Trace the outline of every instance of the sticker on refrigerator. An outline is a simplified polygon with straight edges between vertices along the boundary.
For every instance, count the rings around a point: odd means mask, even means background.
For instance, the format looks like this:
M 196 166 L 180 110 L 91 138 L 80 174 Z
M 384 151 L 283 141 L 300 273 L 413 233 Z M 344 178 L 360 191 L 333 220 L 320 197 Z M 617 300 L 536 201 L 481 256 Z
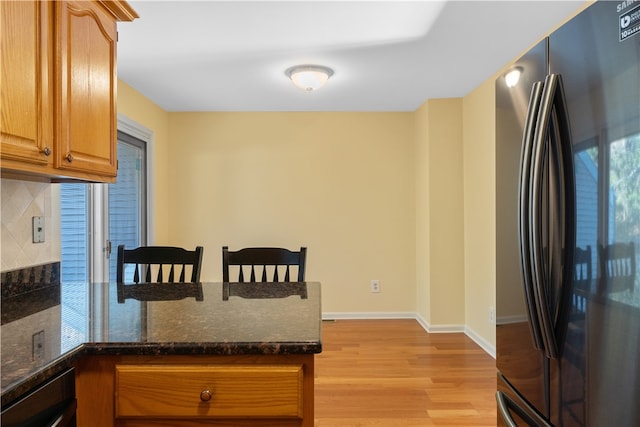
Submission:
M 640 5 L 639 5 L 619 16 L 619 38 L 620 42 L 621 42 L 632 36 L 640 33 Z

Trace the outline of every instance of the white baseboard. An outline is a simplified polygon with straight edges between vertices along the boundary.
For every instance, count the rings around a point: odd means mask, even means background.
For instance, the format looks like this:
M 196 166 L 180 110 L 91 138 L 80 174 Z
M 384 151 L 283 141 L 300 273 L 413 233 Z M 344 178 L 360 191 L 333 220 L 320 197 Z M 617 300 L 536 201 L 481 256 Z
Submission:
M 366 320 L 367 319 L 415 319 L 416 317 L 415 313 L 407 312 L 351 312 L 353 313 L 345 312 L 325 312 L 321 314 L 323 320 L 358 319 Z
M 323 320 L 356 320 L 379 319 L 414 319 L 429 333 L 463 333 L 477 344 L 487 353 L 495 359 L 496 355 L 495 346 L 492 345 L 483 338 L 475 333 L 472 329 L 468 328 L 464 325 L 458 325 L 454 324 L 448 325 L 430 325 L 423 317 L 416 313 L 412 312 L 325 312 L 321 315 Z
M 477 334 L 471 329 L 465 327 L 465 334 L 483 349 L 484 351 L 495 359 L 496 357 L 496 349 L 494 345 L 493 345 Z
M 423 317 L 418 314 L 414 314 L 415 318 L 426 331 L 430 333 L 464 333 L 464 325 L 457 325 L 453 324 L 449 325 L 432 325 L 427 322 Z

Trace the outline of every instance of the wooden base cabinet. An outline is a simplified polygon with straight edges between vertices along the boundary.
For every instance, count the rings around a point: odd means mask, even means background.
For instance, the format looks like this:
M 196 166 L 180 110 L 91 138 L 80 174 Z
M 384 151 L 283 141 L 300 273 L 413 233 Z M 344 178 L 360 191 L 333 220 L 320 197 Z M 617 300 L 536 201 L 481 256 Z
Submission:
M 103 426 L 193 426 L 200 425 L 231 426 L 312 427 L 314 422 L 314 355 L 263 356 L 89 356 L 79 361 L 76 367 L 76 390 L 78 402 L 78 426 L 98 427 Z
M 54 181 L 68 179 L 102 182 L 115 182 L 117 170 L 116 146 L 117 142 L 116 75 L 117 21 L 132 21 L 137 15 L 126 2 L 112 1 L 27 1 L 5 2 L 0 3 L 2 48 L 1 59 L 1 130 L 0 146 L 3 176 L 26 175 Z

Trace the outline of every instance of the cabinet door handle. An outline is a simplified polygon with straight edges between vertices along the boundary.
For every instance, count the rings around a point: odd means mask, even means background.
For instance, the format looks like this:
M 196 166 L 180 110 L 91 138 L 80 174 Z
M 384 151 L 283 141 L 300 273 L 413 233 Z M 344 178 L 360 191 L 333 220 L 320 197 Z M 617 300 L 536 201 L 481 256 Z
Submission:
M 212 393 L 208 390 L 202 390 L 200 394 L 200 399 L 202 402 L 206 402 L 211 400 L 212 396 Z
M 65 158 L 70 164 L 73 160 L 73 157 L 71 153 L 68 153 L 66 157 Z
M 43 148 L 42 152 L 45 156 L 49 156 L 51 154 L 51 150 L 50 147 L 44 147 L 44 150 Z

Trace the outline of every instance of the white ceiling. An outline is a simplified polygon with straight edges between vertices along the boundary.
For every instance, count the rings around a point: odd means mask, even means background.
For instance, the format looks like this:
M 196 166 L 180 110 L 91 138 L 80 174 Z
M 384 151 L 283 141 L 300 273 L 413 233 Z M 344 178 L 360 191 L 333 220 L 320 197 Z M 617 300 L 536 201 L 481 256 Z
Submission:
M 583 0 L 561 1 L 391 1 L 305 1 L 244 1 L 128 1 L 141 17 L 136 21 L 119 24 L 118 77 L 168 111 L 414 111 L 429 98 L 463 97 L 583 5 Z M 290 66 L 309 63 L 330 66 L 335 72 L 325 87 L 313 93 L 308 93 L 294 87 L 283 72 Z

